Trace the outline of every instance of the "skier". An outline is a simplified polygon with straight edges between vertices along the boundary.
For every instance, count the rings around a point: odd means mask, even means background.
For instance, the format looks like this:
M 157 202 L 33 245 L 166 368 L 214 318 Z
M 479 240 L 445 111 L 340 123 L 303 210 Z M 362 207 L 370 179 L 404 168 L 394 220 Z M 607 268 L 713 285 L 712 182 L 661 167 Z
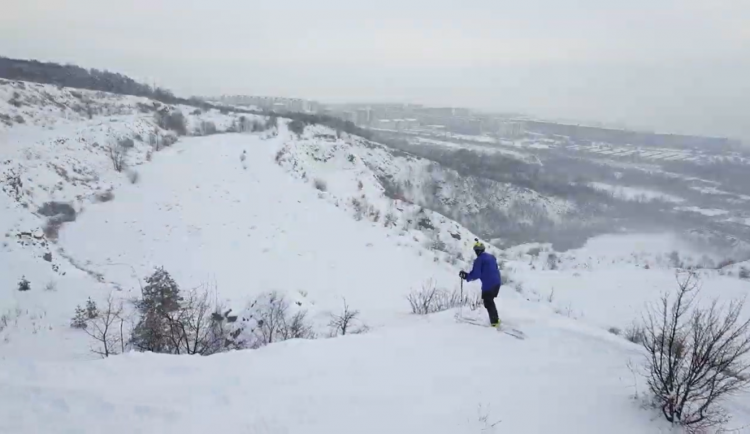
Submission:
M 469 282 L 480 279 L 482 283 L 482 297 L 484 305 L 489 315 L 491 327 L 499 327 L 500 323 L 496 306 L 494 300 L 498 295 L 501 284 L 501 277 L 496 258 L 492 255 L 485 252 L 485 247 L 477 238 L 473 248 L 477 256 L 473 264 L 473 268 L 471 272 L 460 271 L 459 277 Z

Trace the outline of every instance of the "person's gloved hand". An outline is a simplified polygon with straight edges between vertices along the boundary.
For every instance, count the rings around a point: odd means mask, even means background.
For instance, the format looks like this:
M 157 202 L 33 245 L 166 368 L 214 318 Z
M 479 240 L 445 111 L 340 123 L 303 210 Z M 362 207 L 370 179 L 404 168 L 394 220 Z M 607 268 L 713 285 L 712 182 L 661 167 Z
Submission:
M 460 271 L 459 274 L 459 276 L 460 278 L 465 280 L 468 274 L 464 271 Z

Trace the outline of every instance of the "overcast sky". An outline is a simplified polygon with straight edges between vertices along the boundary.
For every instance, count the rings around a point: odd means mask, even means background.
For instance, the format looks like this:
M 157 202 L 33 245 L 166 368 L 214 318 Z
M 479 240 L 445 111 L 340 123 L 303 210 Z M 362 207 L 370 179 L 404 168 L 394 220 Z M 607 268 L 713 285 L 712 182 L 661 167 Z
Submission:
M 0 16 L 0 55 L 65 62 L 117 71 L 173 89 L 180 95 L 230 93 L 305 97 L 325 101 L 396 101 L 526 112 L 537 116 L 623 123 L 630 126 L 677 132 L 735 136 L 750 142 L 750 0 L 180 0 L 3 0 Z

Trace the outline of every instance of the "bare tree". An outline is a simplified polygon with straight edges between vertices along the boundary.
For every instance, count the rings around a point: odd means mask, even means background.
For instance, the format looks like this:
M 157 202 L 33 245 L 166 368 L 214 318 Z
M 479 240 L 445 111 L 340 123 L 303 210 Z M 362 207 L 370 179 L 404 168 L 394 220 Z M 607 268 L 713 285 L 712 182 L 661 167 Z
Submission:
M 275 342 L 297 338 L 312 339 L 316 336 L 307 320 L 305 311 L 300 311 L 290 316 L 288 302 L 284 296 L 274 291 L 260 296 L 250 306 L 251 313 L 250 317 L 255 320 L 255 326 L 252 331 L 255 341 L 250 346 L 255 348 Z
M 125 166 L 125 162 L 128 150 L 129 149 L 118 143 L 112 143 L 108 146 L 107 151 L 108 155 L 112 163 L 114 168 L 117 172 L 121 172 Z
M 96 310 L 96 312 L 89 312 L 89 317 L 86 322 L 86 326 L 81 328 L 97 342 L 97 347 L 92 348 L 92 352 L 103 357 L 107 357 L 118 354 L 124 351 L 125 341 L 123 331 L 123 305 L 110 293 L 107 299 L 105 310 Z
M 744 300 L 735 300 L 721 308 L 715 299 L 708 307 L 696 306 L 696 298 L 699 288 L 696 273 L 690 272 L 684 277 L 678 277 L 679 288 L 675 296 L 663 295 L 659 303 L 651 307 L 645 317 L 645 332 L 642 344 L 647 351 L 646 374 L 648 387 L 654 396 L 655 403 L 669 422 L 684 426 L 693 431 L 721 425 L 728 420 L 728 416 L 719 404 L 722 399 L 748 386 L 750 379 L 745 373 L 750 366 L 746 358 L 750 350 L 750 320 L 740 320 Z
M 368 331 L 369 329 L 366 325 L 360 324 L 359 318 L 360 312 L 359 310 L 351 310 L 348 305 L 345 298 L 343 301 L 343 311 L 339 314 L 331 314 L 331 320 L 328 324 L 331 330 L 330 334 L 332 337 L 342 335 L 346 335 L 347 333 L 358 334 Z
M 239 334 L 240 328 L 233 332 L 228 331 L 227 324 L 237 318 L 230 315 L 231 309 L 223 313 L 220 305 L 210 301 L 208 288 L 204 288 L 190 291 L 185 295 L 178 310 L 162 312 L 168 326 L 168 338 L 171 343 L 172 352 L 176 354 L 192 354 L 209 355 L 232 349 L 237 349 L 241 347 L 241 343 L 235 340 Z

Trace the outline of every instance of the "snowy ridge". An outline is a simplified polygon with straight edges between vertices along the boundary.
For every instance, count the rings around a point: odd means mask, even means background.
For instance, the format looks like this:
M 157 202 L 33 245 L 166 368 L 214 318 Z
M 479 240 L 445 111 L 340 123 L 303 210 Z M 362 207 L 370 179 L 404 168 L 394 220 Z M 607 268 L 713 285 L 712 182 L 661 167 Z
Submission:
M 575 210 L 572 203 L 563 199 L 547 197 L 529 189 L 481 178 L 460 176 L 457 172 L 425 159 L 398 152 L 379 144 L 354 136 L 343 135 L 340 139 L 331 129 L 315 125 L 306 129 L 302 137 L 290 141 L 279 158 L 282 165 L 297 175 L 312 181 L 318 179 L 329 185 L 328 193 L 341 202 L 349 202 L 354 198 L 382 197 L 386 189 L 391 189 L 390 195 L 399 199 L 399 209 L 414 209 L 407 204 L 429 204 L 449 218 L 456 218 L 459 212 L 470 218 L 491 209 L 499 211 L 520 223 L 531 224 L 539 214 L 554 222 L 561 222 Z M 388 212 L 391 202 L 378 199 L 376 204 L 382 212 Z

